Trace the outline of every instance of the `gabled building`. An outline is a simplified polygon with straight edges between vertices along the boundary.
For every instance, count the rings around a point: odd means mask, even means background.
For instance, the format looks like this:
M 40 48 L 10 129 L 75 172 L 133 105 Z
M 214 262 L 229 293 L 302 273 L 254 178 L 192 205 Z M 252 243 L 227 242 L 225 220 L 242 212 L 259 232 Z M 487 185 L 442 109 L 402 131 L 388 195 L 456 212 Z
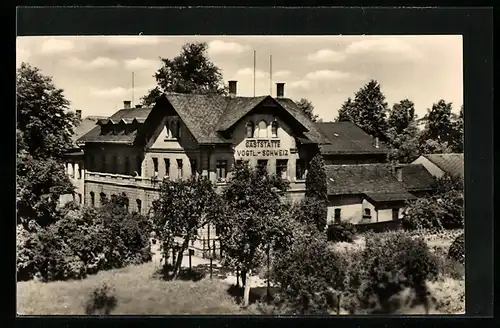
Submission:
M 428 170 L 430 174 L 437 178 L 439 178 L 446 174 L 453 176 L 464 177 L 464 160 L 463 153 L 446 153 L 444 154 L 428 154 L 422 155 L 413 162 L 415 164 L 421 164 Z
M 389 164 L 355 164 L 351 165 L 326 165 L 328 201 L 327 223 L 346 221 L 355 224 L 376 223 L 380 222 L 395 221 L 401 218 L 407 201 L 417 199 L 404 186 L 401 167 L 394 167 Z

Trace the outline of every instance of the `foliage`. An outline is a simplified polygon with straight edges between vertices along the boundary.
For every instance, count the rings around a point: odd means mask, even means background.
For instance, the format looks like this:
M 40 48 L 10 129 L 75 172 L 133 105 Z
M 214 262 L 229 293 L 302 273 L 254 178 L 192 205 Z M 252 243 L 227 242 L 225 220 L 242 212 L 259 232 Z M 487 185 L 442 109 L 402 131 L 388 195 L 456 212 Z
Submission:
M 461 314 L 465 313 L 465 280 L 462 279 L 458 280 L 449 278 L 443 279 L 445 280 L 432 281 L 428 283 L 429 289 L 430 290 L 435 308 L 440 312 L 446 314 Z
M 288 187 L 288 182 L 275 175 L 270 175 L 262 168 L 251 169 L 245 164 L 237 167 L 223 194 L 225 209 L 224 213 L 217 222 L 220 232 L 220 236 L 228 265 L 234 267 L 238 267 L 245 272 L 258 268 L 270 250 L 277 250 L 290 242 L 291 226 L 287 216 L 282 214 L 287 210 L 281 199 L 282 194 Z
M 305 98 L 301 98 L 300 100 L 296 102 L 297 106 L 301 109 L 306 116 L 314 122 L 319 122 L 322 120 L 320 119 L 319 119 L 318 115 L 314 114 L 314 108 L 313 104 L 309 100 Z
M 187 93 L 200 94 L 226 94 L 226 89 L 224 85 L 221 71 L 207 56 L 208 44 L 204 42 L 197 42 L 184 44 L 179 55 L 171 59 L 165 58 L 159 58 L 162 62 L 162 66 L 154 75 L 158 85 L 142 98 L 143 105 L 152 105 L 156 100 L 157 96 L 163 92 Z
M 318 152 L 313 158 L 310 163 L 308 172 L 306 178 L 306 186 L 305 197 L 313 197 L 322 200 L 327 201 L 327 188 L 325 167 L 322 155 Z
M 429 292 L 426 286 L 426 281 L 436 279 L 438 272 L 438 263 L 436 258 L 430 251 L 422 238 L 413 238 L 403 232 L 384 234 L 372 234 L 367 237 L 366 246 L 355 261 L 358 263 L 356 269 L 350 268 L 348 282 L 350 294 L 355 295 L 352 299 L 350 311 L 363 310 L 380 313 L 395 313 L 402 305 L 395 297 L 403 291 L 408 288 L 414 292 L 416 296 L 415 305 L 422 304 L 428 311 L 429 305 Z
M 416 118 L 414 104 L 410 100 L 406 99 L 394 104 L 387 120 L 388 124 L 387 137 L 391 150 L 388 158 L 392 161 L 400 163 L 410 163 L 420 155 L 419 150 L 419 132 L 416 123 Z
M 49 226 L 32 229 L 30 233 L 25 232 L 21 226 L 17 228 L 21 237 L 18 243 L 18 249 L 17 268 L 18 280 L 28 280 L 39 274 L 44 281 L 75 279 L 79 279 L 102 270 L 121 267 L 130 264 L 137 264 L 152 260 L 149 251 L 149 223 L 146 218 L 137 214 L 129 214 L 122 206 L 124 196 L 118 196 L 102 208 L 97 209 L 89 208 L 73 209 L 70 204 L 61 210 L 62 219 Z
M 404 132 L 408 127 L 414 123 L 416 119 L 414 103 L 408 99 L 404 99 L 399 102 L 394 104 L 391 110 L 387 119 L 388 126 L 394 128 L 396 134 L 400 134 Z
M 296 221 L 301 222 L 307 224 L 312 227 L 318 231 L 324 231 L 327 223 L 326 221 L 327 217 L 327 208 L 326 204 L 324 200 L 320 200 L 314 197 L 305 197 L 305 198 L 293 206 L 292 210 L 291 215 Z
M 61 162 L 63 153 L 71 146 L 73 131 L 73 127 L 77 124 L 78 120 L 75 114 L 67 111 L 69 103 L 65 98 L 62 90 L 55 87 L 50 77 L 42 75 L 39 69 L 23 63 L 16 73 L 17 121 L 16 133 L 17 141 L 17 191 L 17 198 L 18 222 L 23 224 L 26 229 L 30 221 L 34 220 L 40 225 L 45 226 L 55 221 L 59 218 L 57 207 L 60 195 L 70 193 L 74 190 Z
M 447 193 L 451 191 L 463 192 L 464 188 L 464 182 L 462 177 L 460 176 L 456 176 L 448 174 L 446 174 L 441 177 L 437 178 L 436 177 L 435 190 L 435 194 L 438 195 L 442 195 Z
M 343 290 L 345 277 L 344 264 L 341 257 L 330 251 L 327 246 L 327 242 L 323 235 L 316 232 L 315 234 L 303 236 L 296 239 L 292 245 L 276 258 L 271 275 L 272 280 L 279 284 L 282 296 L 289 308 L 292 308 L 294 313 L 303 314 L 315 314 L 328 313 L 334 304 L 334 300 L 336 295 Z
M 65 150 L 69 148 L 72 142 L 73 128 L 78 122 L 77 116 L 72 112 L 67 111 L 69 103 L 64 97 L 63 90 L 55 87 L 51 77 L 42 75 L 39 69 L 23 62 L 16 75 L 16 95 L 18 139 L 22 138 L 22 141 L 18 140 L 18 146 L 23 146 L 17 151 L 24 150 L 35 159 L 56 158 L 61 158 Z
M 465 264 L 465 238 L 464 233 L 462 233 L 454 240 L 449 249 L 448 254 L 448 258 L 452 259 L 462 264 Z
M 109 315 L 114 308 L 116 307 L 117 303 L 117 298 L 114 296 L 115 290 L 111 287 L 104 283 L 101 286 L 93 290 L 88 299 L 86 303 L 85 310 L 86 315 L 100 314 Z
M 342 221 L 337 223 L 329 224 L 327 230 L 327 237 L 328 241 L 335 242 L 353 242 L 356 235 L 356 229 L 354 224 L 344 221 Z
M 174 269 L 173 278 L 176 278 L 180 271 L 183 254 L 187 249 L 190 243 L 197 239 L 199 230 L 211 222 L 221 214 L 222 206 L 219 197 L 210 181 L 203 177 L 193 177 L 188 180 L 166 180 L 161 184 L 159 199 L 155 200 L 152 205 L 153 219 L 153 224 L 156 235 L 168 246 L 163 250 L 167 252 L 169 248 L 174 246 L 174 239 L 179 237 L 177 262 Z
M 406 230 L 420 230 L 427 229 L 433 231 L 444 229 L 441 220 L 443 214 L 442 209 L 434 198 L 420 198 L 414 201 L 410 201 L 407 206 L 402 221 L 403 228 Z
M 376 80 L 372 80 L 355 93 L 354 101 L 349 99 L 344 103 L 339 111 L 339 115 L 336 121 L 351 121 L 357 125 L 369 134 L 380 138 L 384 141 L 386 139 L 387 123 L 386 119 L 388 110 L 388 106 L 385 100 L 385 96 L 381 91 L 380 85 Z

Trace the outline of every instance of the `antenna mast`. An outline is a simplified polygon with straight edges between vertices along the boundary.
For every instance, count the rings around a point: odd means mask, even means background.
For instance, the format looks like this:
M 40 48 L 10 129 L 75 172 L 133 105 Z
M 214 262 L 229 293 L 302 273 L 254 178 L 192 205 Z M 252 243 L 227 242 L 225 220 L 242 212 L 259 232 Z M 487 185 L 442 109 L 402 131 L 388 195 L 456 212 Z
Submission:
M 254 49 L 254 55 L 253 76 L 253 95 L 255 98 L 255 86 L 256 70 L 256 52 Z
M 272 55 L 270 55 L 270 95 L 272 95 Z

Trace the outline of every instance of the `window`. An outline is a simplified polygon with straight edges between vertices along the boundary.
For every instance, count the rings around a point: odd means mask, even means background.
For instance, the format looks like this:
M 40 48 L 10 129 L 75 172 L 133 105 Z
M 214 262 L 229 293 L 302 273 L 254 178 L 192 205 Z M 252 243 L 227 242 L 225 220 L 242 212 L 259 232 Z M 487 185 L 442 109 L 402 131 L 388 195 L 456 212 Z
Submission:
M 276 175 L 279 176 L 280 174 L 282 179 L 286 179 L 288 175 L 287 172 L 287 170 L 288 160 L 284 159 L 280 159 L 276 160 Z
M 217 160 L 216 165 L 216 173 L 217 181 L 220 182 L 225 182 L 225 180 L 227 176 L 227 160 Z
M 82 204 L 82 196 L 79 192 L 78 197 L 79 204 Z
M 246 126 L 247 138 L 253 138 L 254 136 L 254 126 L 253 122 L 249 121 L 250 122 L 247 122 Z
M 154 177 L 157 177 L 158 175 L 158 158 L 152 158 L 153 162 L 154 170 Z
M 83 174 L 82 169 L 82 168 L 79 164 L 78 171 L 78 179 L 82 179 L 82 172 Z M 83 166 L 83 163 L 82 164 Z
M 137 172 L 136 170 L 137 175 L 141 176 L 142 174 L 142 160 L 141 156 L 137 156 L 136 161 L 137 159 L 137 164 L 136 162 L 137 168 L 136 166 Z
M 197 169 L 197 165 L 196 160 L 192 159 L 191 161 L 190 159 L 191 172 L 191 174 L 194 178 L 196 175 Z
M 90 192 L 91 207 L 95 207 L 95 194 L 94 192 Z
M 272 130 L 272 136 L 273 138 L 277 138 L 278 136 L 278 123 L 277 121 L 273 121 L 272 123 L 272 127 L 271 132 Z
M 178 175 L 178 179 L 182 179 L 183 175 L 183 163 L 182 159 L 177 159 L 176 162 L 177 160 Z
M 296 179 L 299 180 L 304 180 L 306 177 L 306 163 L 304 159 L 297 159 L 296 162 Z
M 399 209 L 397 208 L 393 208 L 392 211 L 392 219 L 394 220 L 398 220 L 399 218 Z
M 170 177 L 170 160 L 168 158 L 164 158 L 165 172 L 165 177 Z
M 336 208 L 334 212 L 334 221 L 337 223 L 341 222 L 341 210 L 342 209 Z
M 268 138 L 267 123 L 263 120 L 259 122 L 258 127 L 258 137 L 261 138 Z
M 105 205 L 107 201 L 107 197 L 105 193 L 103 192 L 101 192 L 100 195 L 100 204 L 101 206 Z
M 142 201 L 139 199 L 136 200 L 137 207 L 137 211 L 140 215 L 141 214 L 142 208 Z
M 124 200 L 124 202 L 125 208 L 128 213 L 129 209 L 129 199 L 126 197 Z
M 257 163 L 257 167 L 260 169 L 267 170 L 267 168 L 268 160 L 258 160 Z
M 364 211 L 363 219 L 371 219 L 371 209 L 367 208 L 365 208 Z

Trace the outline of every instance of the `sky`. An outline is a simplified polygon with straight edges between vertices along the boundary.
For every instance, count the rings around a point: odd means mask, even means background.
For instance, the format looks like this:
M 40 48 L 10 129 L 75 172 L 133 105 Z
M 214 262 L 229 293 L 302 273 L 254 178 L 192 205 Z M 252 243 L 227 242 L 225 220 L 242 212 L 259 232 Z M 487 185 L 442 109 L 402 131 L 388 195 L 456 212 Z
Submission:
M 302 98 L 310 99 L 315 108 L 315 113 L 325 121 L 334 121 L 341 104 L 372 79 L 378 81 L 390 107 L 395 103 L 406 98 L 414 102 L 418 117 L 423 117 L 432 104 L 442 99 L 453 103 L 453 110 L 457 113 L 463 102 L 463 68 L 462 39 L 461 35 L 433 36 L 220 36 L 108 36 L 18 37 L 16 44 L 16 66 L 23 61 L 39 68 L 44 75 L 52 76 L 55 86 L 63 89 L 66 97 L 71 103 L 71 110 L 81 109 L 83 116 L 99 115 L 110 116 L 123 106 L 123 100 L 132 100 L 135 105 L 147 91 L 155 86 L 154 72 L 161 66 L 160 57 L 172 58 L 180 53 L 182 45 L 188 42 L 202 41 L 209 43 L 208 56 L 221 70 L 225 81 L 238 80 L 237 93 L 241 96 L 253 96 L 254 50 L 256 54 L 255 95 L 276 95 L 276 82 L 285 82 L 284 96 L 297 101 Z M 270 56 L 272 56 L 272 82 L 270 78 L 271 66 Z M 132 92 L 132 71 L 134 76 L 134 87 Z

